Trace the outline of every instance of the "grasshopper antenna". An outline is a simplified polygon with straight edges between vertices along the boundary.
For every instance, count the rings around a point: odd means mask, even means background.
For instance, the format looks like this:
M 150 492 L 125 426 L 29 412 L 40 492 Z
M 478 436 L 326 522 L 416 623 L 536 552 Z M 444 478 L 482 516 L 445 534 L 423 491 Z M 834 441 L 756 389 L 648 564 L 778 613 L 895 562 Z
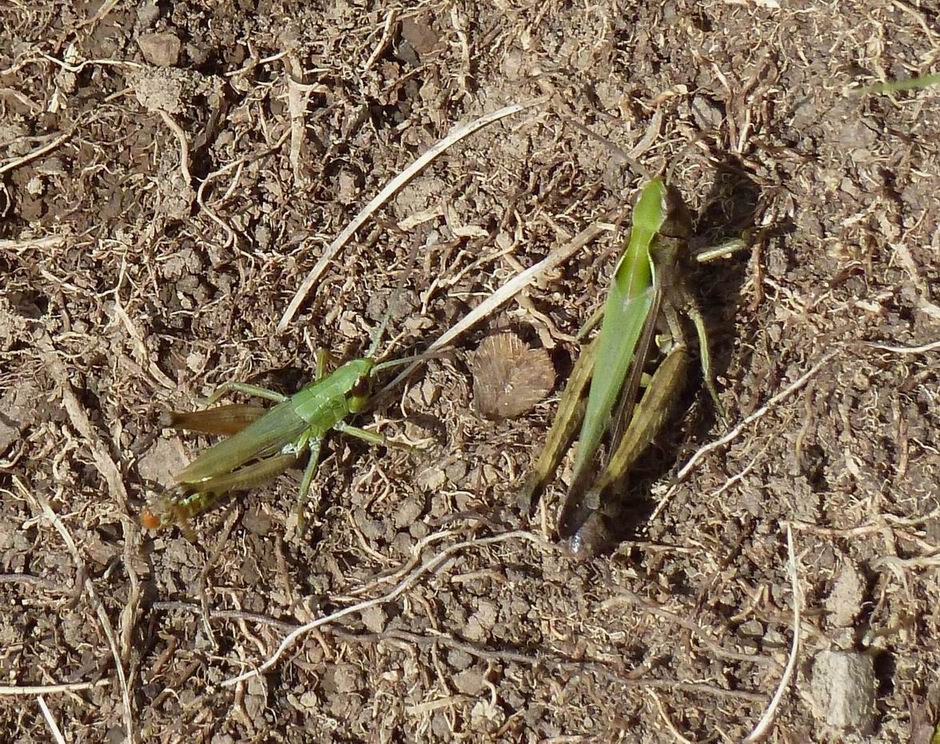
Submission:
M 373 333 L 368 350 L 365 356 L 370 359 L 374 358 L 379 344 L 393 312 L 398 304 L 406 282 L 413 272 L 416 261 L 418 246 L 417 242 L 412 248 L 406 261 L 406 265 L 389 299 L 386 312 L 379 325 Z

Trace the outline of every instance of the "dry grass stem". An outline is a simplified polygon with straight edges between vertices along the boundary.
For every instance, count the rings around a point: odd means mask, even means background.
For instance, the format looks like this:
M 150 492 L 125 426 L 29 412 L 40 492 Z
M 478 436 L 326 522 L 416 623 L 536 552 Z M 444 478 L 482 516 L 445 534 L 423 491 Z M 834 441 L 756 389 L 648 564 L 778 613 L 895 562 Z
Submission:
M 672 721 L 661 699 L 654 689 L 648 693 L 655 703 L 660 715 L 669 731 L 680 744 L 692 744 L 692 742 L 680 733 Z
M 471 548 L 500 543 L 509 540 L 521 539 L 541 544 L 541 540 L 530 533 L 523 531 L 514 531 L 491 537 L 465 541 L 449 547 L 425 562 L 388 593 L 377 598 L 366 600 L 342 609 L 301 626 L 289 634 L 282 640 L 273 654 L 257 668 L 226 680 L 221 684 L 225 687 L 230 687 L 262 674 L 276 664 L 279 659 L 293 644 L 296 640 L 319 627 L 335 622 L 345 617 L 394 600 L 404 593 L 424 575 L 433 571 L 453 556 Z
M 356 216 L 326 249 L 292 298 L 277 327 L 277 331 L 283 331 L 287 327 L 326 267 L 331 262 L 360 227 L 390 198 L 435 159 L 456 143 L 484 127 L 501 119 L 537 105 L 541 102 L 534 101 L 524 104 L 515 104 L 507 106 L 480 117 L 466 124 L 458 126 L 446 137 L 429 149 L 406 169 L 388 183 Z
M 65 744 L 66 741 L 60 729 L 46 703 L 42 695 L 37 695 L 37 702 L 44 718 L 49 728 L 54 740 L 58 744 Z
M 940 340 L 921 345 L 911 346 L 897 346 L 878 343 L 868 343 L 867 345 L 873 348 L 899 354 L 917 354 L 928 353 L 932 351 L 940 350 Z
M 38 696 L 62 693 L 74 693 L 110 685 L 112 681 L 105 679 L 92 682 L 80 682 L 45 685 L 9 686 L 0 686 L 0 696 Z
M 171 130 L 178 142 L 180 153 L 180 161 L 179 166 L 184 184 L 188 185 L 192 185 L 193 181 L 190 169 L 190 161 L 189 146 L 186 134 L 169 113 L 160 109 L 158 112 L 166 125 Z
M 0 176 L 15 169 L 19 168 L 38 158 L 39 158 L 54 150 L 71 138 L 74 133 L 74 128 L 58 136 L 50 142 L 22 156 L 13 159 L 4 164 L 0 165 Z
M 802 602 L 796 553 L 791 528 L 788 523 L 787 528 L 787 543 L 793 607 L 793 623 L 791 648 L 787 664 L 776 691 L 760 719 L 752 731 L 744 740 L 744 744 L 762 741 L 770 734 L 778 709 L 795 671 L 800 649 L 801 621 L 801 606 Z

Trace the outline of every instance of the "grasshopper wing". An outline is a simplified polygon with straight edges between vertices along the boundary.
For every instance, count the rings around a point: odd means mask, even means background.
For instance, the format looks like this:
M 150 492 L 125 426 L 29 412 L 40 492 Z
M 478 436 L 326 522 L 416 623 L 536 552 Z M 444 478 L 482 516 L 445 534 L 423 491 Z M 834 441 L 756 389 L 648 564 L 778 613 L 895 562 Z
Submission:
M 643 370 L 653 337 L 661 301 L 662 292 L 654 271 L 650 306 L 632 357 L 632 362 L 616 401 L 617 413 L 607 419 L 612 433 L 612 446 L 619 441 L 633 414 Z M 600 509 L 602 505 L 599 500 L 603 491 L 591 486 L 597 475 L 597 470 L 590 468 L 578 471 L 576 466 L 575 475 L 559 512 L 558 531 L 561 537 L 573 537 L 592 513 Z M 607 463 L 601 477 L 607 476 L 611 463 Z
M 217 435 L 232 435 L 239 432 L 266 413 L 266 409 L 262 407 L 239 404 L 228 404 L 190 412 L 169 412 L 166 425 L 179 429 Z
M 209 448 L 174 477 L 178 483 L 194 485 L 230 472 L 252 459 L 268 456 L 277 453 L 286 445 L 294 441 L 308 427 L 308 423 L 295 412 L 293 400 L 289 399 L 268 410 L 265 414 L 231 437 Z
M 666 284 L 671 286 L 684 281 L 685 257 L 688 251 L 687 240 L 691 230 L 691 216 L 680 194 L 669 186 L 662 195 L 663 221 L 658 232 L 653 238 L 649 247 L 652 277 L 653 297 L 646 324 L 634 354 L 635 361 L 625 382 L 611 428 L 612 450 L 624 438 L 627 427 L 631 426 L 641 380 L 667 290 Z M 673 339 L 675 343 L 685 345 L 684 336 Z

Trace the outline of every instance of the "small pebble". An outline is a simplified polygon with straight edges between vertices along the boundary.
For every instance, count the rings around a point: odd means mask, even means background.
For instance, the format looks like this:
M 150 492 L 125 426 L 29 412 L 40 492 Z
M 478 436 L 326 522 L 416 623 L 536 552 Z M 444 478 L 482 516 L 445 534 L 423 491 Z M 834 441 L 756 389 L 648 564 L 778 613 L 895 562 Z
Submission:
M 177 64 L 181 47 L 181 43 L 178 37 L 170 33 L 164 32 L 160 33 L 151 33 L 143 34 L 138 37 L 137 42 L 146 61 L 156 66 L 165 67 L 173 66 Z

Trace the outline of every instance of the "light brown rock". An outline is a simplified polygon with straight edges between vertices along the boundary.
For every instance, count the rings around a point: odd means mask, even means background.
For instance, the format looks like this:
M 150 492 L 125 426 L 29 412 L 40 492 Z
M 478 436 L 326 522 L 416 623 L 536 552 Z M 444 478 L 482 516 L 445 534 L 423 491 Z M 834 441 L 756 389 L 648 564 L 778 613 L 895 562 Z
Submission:
M 151 64 L 163 67 L 173 66 L 177 64 L 181 47 L 180 39 L 172 33 L 164 32 L 143 34 L 138 37 L 137 42 L 146 61 Z

